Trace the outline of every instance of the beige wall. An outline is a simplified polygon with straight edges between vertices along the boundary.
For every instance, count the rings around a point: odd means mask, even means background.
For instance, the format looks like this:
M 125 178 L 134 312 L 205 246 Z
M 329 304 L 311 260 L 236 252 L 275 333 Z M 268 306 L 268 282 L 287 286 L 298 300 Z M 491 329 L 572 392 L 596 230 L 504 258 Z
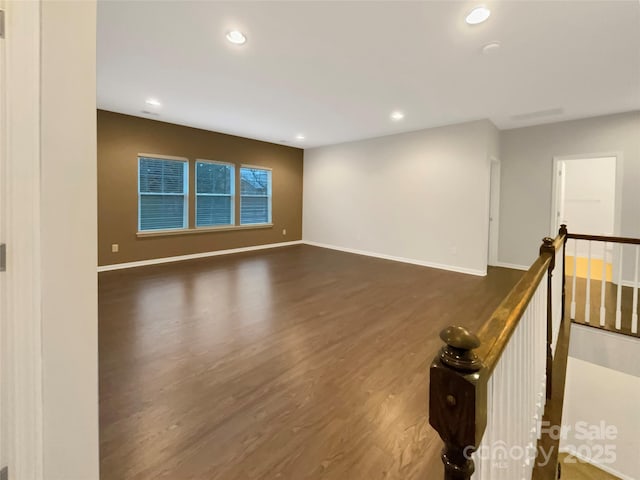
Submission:
M 542 237 L 550 233 L 551 215 L 553 158 L 557 156 L 605 154 L 620 152 L 623 158 L 621 225 L 620 235 L 640 238 L 640 111 L 632 112 L 502 131 L 501 136 L 501 192 L 499 261 L 513 264 L 528 265 L 533 261 Z
M 105 265 L 290 241 L 300 240 L 302 235 L 302 197 L 303 151 L 299 149 L 105 111 L 98 111 L 98 265 Z M 236 163 L 236 173 L 241 163 L 272 168 L 273 227 L 141 238 L 136 237 L 138 222 L 137 172 L 137 157 L 138 153 L 146 153 L 186 157 L 190 160 L 189 191 L 194 193 L 194 160 L 205 159 Z M 189 205 L 190 226 L 194 225 L 194 195 L 190 194 Z M 119 244 L 119 253 L 111 253 L 111 244 Z M 286 235 L 281 234 L 286 229 Z

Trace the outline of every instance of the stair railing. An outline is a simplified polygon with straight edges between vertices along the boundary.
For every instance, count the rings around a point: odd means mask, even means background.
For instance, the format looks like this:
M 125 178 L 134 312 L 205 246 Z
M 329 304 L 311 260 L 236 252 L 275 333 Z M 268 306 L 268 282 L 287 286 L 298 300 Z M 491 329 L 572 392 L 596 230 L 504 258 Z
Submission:
M 569 294 L 571 299 L 570 310 L 571 319 L 576 323 L 593 326 L 638 337 L 638 301 L 640 262 L 640 239 L 621 237 L 568 233 L 567 250 L 567 273 L 571 278 L 570 290 Z
M 461 326 L 452 326 L 442 331 L 440 336 L 445 345 L 433 361 L 430 371 L 429 420 L 444 442 L 442 454 L 445 480 L 469 480 L 474 474 L 474 479 L 487 480 L 509 480 L 531 478 L 546 400 L 550 397 L 553 349 L 564 310 L 565 294 L 564 267 L 567 230 L 564 224 L 557 237 L 544 239 L 537 259 L 476 335 Z M 561 273 L 553 276 L 554 268 Z

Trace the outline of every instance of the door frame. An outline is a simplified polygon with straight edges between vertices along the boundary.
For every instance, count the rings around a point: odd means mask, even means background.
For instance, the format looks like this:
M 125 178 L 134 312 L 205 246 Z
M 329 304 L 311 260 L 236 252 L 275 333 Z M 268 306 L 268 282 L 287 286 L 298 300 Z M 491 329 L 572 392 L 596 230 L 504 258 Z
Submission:
M 3 212 L 7 252 L 7 270 L 5 274 L 6 315 L 2 320 L 3 340 L 6 346 L 2 375 L 6 382 L 6 459 L 9 469 L 10 478 L 26 478 L 39 480 L 43 478 L 43 446 L 42 343 L 40 233 L 40 131 L 41 127 L 40 86 L 41 73 L 40 56 L 41 24 L 41 2 L 10 2 L 5 2 L 6 37 L 5 42 L 6 63 L 4 96 L 5 112 L 4 134 L 6 138 L 4 157 L 5 186 Z
M 9 417 L 7 408 L 8 400 L 8 383 L 7 379 L 8 353 L 9 343 L 7 339 L 6 290 L 6 275 L 0 271 L 0 469 L 8 466 L 8 427 L 7 423 Z M 0 243 L 6 243 L 5 233 L 6 205 L 5 193 L 6 173 L 5 167 L 6 161 L 6 103 L 7 97 L 6 93 L 5 68 L 6 59 L 5 50 L 5 40 L 0 38 Z M 6 13 L 5 0 L 0 0 L 0 9 Z
M 7 315 L 2 327 L 9 347 L 2 373 L 6 372 L 8 424 L 7 447 L 9 474 L 11 479 L 78 478 L 95 480 L 99 478 L 97 327 L 97 237 L 96 182 L 87 180 L 96 178 L 95 72 L 96 0 L 77 2 L 5 1 L 7 23 L 5 44 L 6 60 L 6 220 L 7 260 L 6 283 Z
M 499 159 L 494 157 L 490 157 L 489 182 L 489 207 L 488 211 L 489 215 L 488 220 L 488 265 L 495 266 L 499 264 L 498 260 L 499 242 L 500 199 L 501 177 L 501 163 Z
M 601 152 L 560 156 L 553 156 L 552 185 L 552 193 L 550 227 L 550 237 L 554 238 L 557 234 L 557 213 L 560 199 L 558 193 L 558 172 L 561 164 L 566 161 L 577 161 L 581 160 L 612 157 L 616 157 L 615 195 L 614 210 L 614 236 L 621 236 L 623 180 L 624 164 L 622 151 L 609 151 L 607 152 Z M 613 247 L 612 256 L 612 277 L 614 281 L 619 277 L 618 267 L 621 248 L 619 244 Z M 571 225 L 567 225 L 568 230 L 571 234 Z
M 609 157 L 616 157 L 616 163 L 615 195 L 614 218 L 614 235 L 619 236 L 621 231 L 623 174 L 624 169 L 623 154 L 621 151 L 609 151 L 607 152 L 601 152 L 581 154 L 554 156 L 552 163 L 552 190 L 549 236 L 555 238 L 558 232 L 557 219 L 560 198 L 558 190 L 559 190 L 558 173 L 562 162 L 574 160 L 574 161 Z M 568 225 L 569 233 L 572 226 Z

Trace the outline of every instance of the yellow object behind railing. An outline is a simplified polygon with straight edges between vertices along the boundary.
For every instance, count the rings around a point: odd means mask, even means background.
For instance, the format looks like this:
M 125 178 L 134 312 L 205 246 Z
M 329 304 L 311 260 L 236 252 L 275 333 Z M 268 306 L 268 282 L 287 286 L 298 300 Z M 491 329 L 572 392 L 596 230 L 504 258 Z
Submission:
M 589 262 L 587 257 L 577 257 L 576 272 L 576 276 L 580 278 L 587 278 Z M 602 266 L 603 259 L 597 259 L 591 258 L 591 271 L 590 278 L 593 280 L 602 280 Z M 565 270 L 566 275 L 572 276 L 573 272 L 575 257 L 566 255 Z M 606 263 L 606 281 L 611 282 L 612 280 L 612 263 Z

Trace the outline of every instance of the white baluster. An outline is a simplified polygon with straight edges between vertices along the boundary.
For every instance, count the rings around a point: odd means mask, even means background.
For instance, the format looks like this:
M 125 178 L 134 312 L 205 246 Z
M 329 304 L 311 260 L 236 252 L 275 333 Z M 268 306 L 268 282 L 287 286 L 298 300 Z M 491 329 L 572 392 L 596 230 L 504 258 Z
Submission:
M 578 240 L 574 238 L 574 249 L 573 266 L 572 289 L 571 314 L 570 313 L 571 320 L 574 320 L 576 316 L 576 300 L 575 302 L 576 294 L 576 288 L 577 266 L 577 260 Z
M 588 257 L 587 270 L 586 289 L 585 312 L 585 323 L 590 323 L 590 303 L 591 281 L 591 252 L 592 242 L 588 240 Z
M 503 352 L 487 384 L 487 427 L 481 443 L 482 453 L 496 453 L 495 447 L 504 444 L 507 450 L 517 447 L 533 452 L 540 429 L 540 422 L 544 407 L 544 378 L 546 371 L 546 326 L 547 304 L 547 277 L 545 276 L 538 287 L 534 296 L 522 316 Z M 476 471 L 472 480 L 507 480 L 530 479 L 535 459 L 495 458 L 480 459 L 476 454 Z M 504 459 L 506 469 L 496 462 Z
M 619 330 L 621 327 L 622 314 L 621 307 L 622 283 L 623 254 L 623 245 L 620 245 L 619 251 L 618 272 L 617 300 L 616 303 L 616 313 L 615 328 Z
M 532 312 L 529 312 L 524 314 L 526 315 L 525 322 L 520 324 L 518 333 L 520 348 L 518 349 L 520 353 L 518 356 L 520 357 L 521 387 L 521 406 L 526 413 L 525 415 L 522 415 L 521 428 L 521 434 L 519 444 L 521 448 L 525 448 L 529 438 L 528 417 L 531 413 L 527 408 L 528 399 L 527 398 L 527 386 L 528 378 L 527 374 L 526 339 L 526 330 L 525 325 L 529 318 Z M 524 473 L 524 463 L 522 458 L 518 462 L 521 477 Z
M 605 305 L 606 283 L 606 264 L 607 266 L 606 257 L 606 251 L 607 244 L 608 243 L 604 242 L 603 247 L 603 257 L 602 261 L 603 265 L 602 268 L 601 291 L 600 317 L 600 325 L 604 327 L 606 322 L 606 309 Z
M 540 439 L 541 433 L 541 426 L 542 418 L 546 396 L 546 363 L 545 359 L 546 351 L 544 329 L 543 322 L 535 320 L 535 322 L 537 332 L 536 353 L 537 357 L 536 359 L 538 374 L 536 379 L 537 383 L 537 401 L 538 423 L 538 436 Z M 538 300 L 538 311 L 544 311 L 545 299 L 545 295 L 541 295 Z
M 514 425 L 515 429 L 508 442 L 509 447 L 518 445 L 522 436 L 522 416 L 518 416 L 516 412 L 523 409 L 522 402 L 522 384 L 523 380 L 521 376 L 521 368 L 519 346 L 518 337 L 514 334 L 514 338 L 510 348 L 509 364 L 512 369 L 513 383 L 511 389 L 511 393 L 513 400 L 513 406 L 512 411 L 516 414 L 511 418 L 515 419 Z M 512 476 L 518 469 L 517 463 L 509 457 L 508 461 L 510 466 L 508 471 L 502 472 L 502 480 L 508 480 L 510 472 Z
M 633 302 L 632 325 L 631 330 L 633 334 L 638 334 L 638 297 L 640 260 L 640 245 L 636 245 L 635 249 L 636 253 L 635 264 L 634 287 L 633 294 Z

